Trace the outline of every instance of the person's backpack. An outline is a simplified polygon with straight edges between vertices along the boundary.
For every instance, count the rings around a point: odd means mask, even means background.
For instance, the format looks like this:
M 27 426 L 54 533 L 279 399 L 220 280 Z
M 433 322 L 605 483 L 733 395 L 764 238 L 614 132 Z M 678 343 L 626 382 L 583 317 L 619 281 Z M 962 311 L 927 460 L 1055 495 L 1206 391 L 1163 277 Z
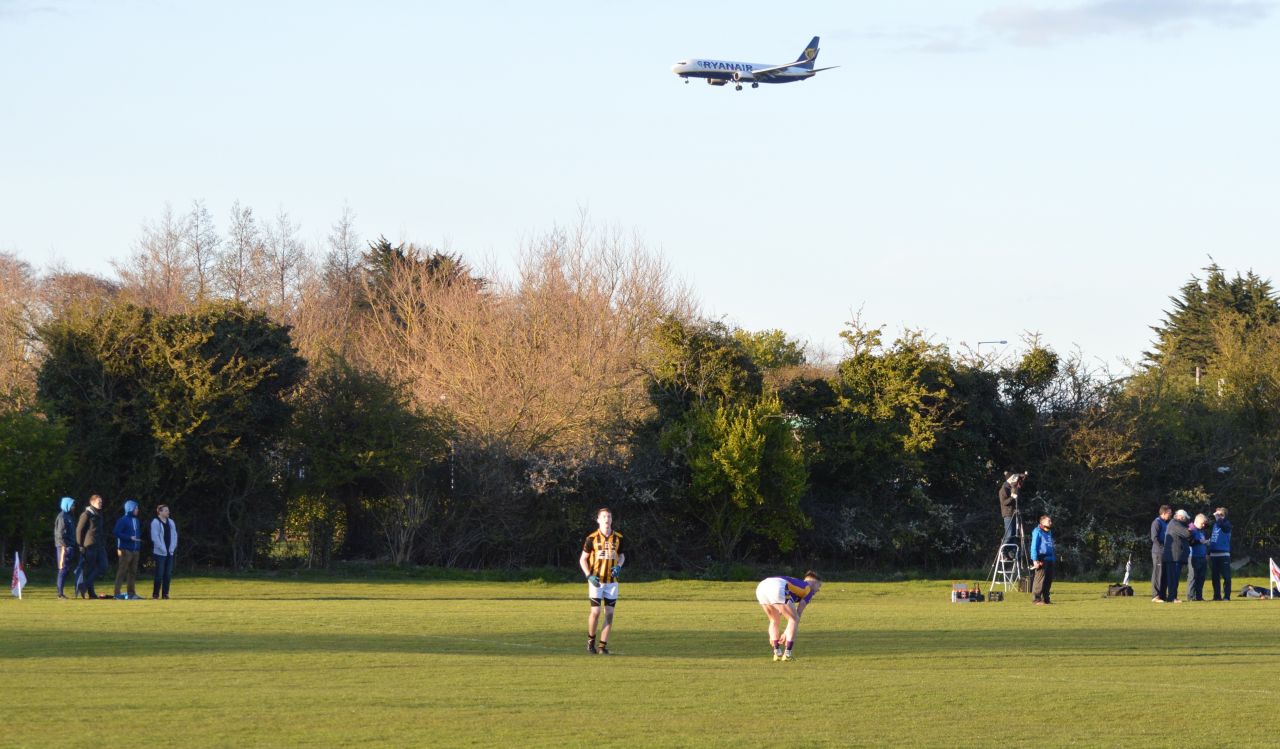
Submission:
M 1134 591 L 1131 586 L 1122 584 L 1112 584 L 1108 586 L 1107 596 L 1110 597 L 1134 596 Z

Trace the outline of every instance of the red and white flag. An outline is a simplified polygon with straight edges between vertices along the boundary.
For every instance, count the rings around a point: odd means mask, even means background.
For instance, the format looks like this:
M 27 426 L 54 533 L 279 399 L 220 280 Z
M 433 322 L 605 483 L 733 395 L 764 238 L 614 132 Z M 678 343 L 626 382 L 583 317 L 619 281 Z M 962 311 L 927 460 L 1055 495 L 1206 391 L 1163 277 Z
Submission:
M 1280 566 L 1278 566 L 1275 560 L 1269 558 L 1270 580 L 1269 588 L 1273 588 L 1278 592 L 1280 592 Z
M 23 569 L 18 552 L 15 551 L 12 582 L 11 585 L 11 591 L 12 595 L 20 599 L 22 598 L 22 590 L 27 582 L 27 578 Z

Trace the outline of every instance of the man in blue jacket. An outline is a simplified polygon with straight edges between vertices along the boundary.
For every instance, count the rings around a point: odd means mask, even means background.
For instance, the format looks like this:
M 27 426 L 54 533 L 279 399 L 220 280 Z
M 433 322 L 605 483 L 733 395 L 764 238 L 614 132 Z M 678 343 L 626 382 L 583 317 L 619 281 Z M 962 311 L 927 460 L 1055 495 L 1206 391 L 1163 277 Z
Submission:
M 1054 541 L 1051 530 L 1052 523 L 1050 515 L 1041 515 L 1039 524 L 1032 534 L 1030 549 L 1030 556 L 1034 573 L 1032 590 L 1035 605 L 1051 605 L 1050 594 L 1056 562 L 1056 555 Z
M 1167 599 L 1166 590 L 1166 574 L 1164 566 L 1165 552 L 1164 546 L 1168 523 L 1172 515 L 1172 508 L 1168 505 L 1161 505 L 1157 517 L 1152 521 L 1150 532 L 1152 544 L 1151 552 L 1153 565 L 1152 580 L 1152 602 L 1162 602 Z
M 1213 601 L 1229 601 L 1231 596 L 1232 574 L 1230 549 L 1232 526 L 1227 517 L 1227 509 L 1219 506 L 1214 513 L 1214 525 L 1208 544 L 1208 551 L 1210 560 L 1214 594 Z M 1220 590 L 1220 582 L 1225 583 Z
M 1189 529 L 1192 540 L 1187 588 L 1188 588 L 1187 601 L 1203 601 L 1203 590 L 1208 565 L 1207 556 L 1206 536 L 1204 532 L 1207 527 L 1207 517 L 1203 514 L 1197 514 Z
M 140 522 L 137 515 L 139 503 L 129 499 L 124 506 L 124 514 L 116 523 L 112 534 L 117 538 L 118 553 L 118 565 L 115 583 L 115 598 L 123 600 L 142 600 L 136 593 L 136 580 L 141 542 Z M 126 584 L 127 594 L 121 595 L 122 582 Z
M 76 558 L 76 519 L 72 514 L 75 504 L 74 498 L 69 497 L 63 497 L 60 502 L 60 512 L 55 520 L 54 535 L 57 570 L 56 584 L 57 598 L 66 599 L 64 591 L 65 579 Z

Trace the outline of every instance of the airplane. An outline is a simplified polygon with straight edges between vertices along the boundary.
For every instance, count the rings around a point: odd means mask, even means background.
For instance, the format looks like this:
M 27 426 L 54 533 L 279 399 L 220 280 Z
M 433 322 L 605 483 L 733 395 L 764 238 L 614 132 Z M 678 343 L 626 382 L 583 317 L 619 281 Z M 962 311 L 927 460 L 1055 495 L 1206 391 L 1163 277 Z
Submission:
M 686 85 L 690 77 L 706 79 L 709 85 L 722 86 L 733 80 L 736 90 L 742 90 L 742 83 L 749 82 L 752 88 L 758 88 L 760 83 L 784 83 L 811 78 L 818 72 L 840 66 L 833 66 L 815 69 L 814 65 L 819 51 L 819 37 L 815 36 L 797 59 L 793 62 L 780 65 L 759 64 L 696 58 L 683 60 L 672 65 L 672 72 L 683 78 Z

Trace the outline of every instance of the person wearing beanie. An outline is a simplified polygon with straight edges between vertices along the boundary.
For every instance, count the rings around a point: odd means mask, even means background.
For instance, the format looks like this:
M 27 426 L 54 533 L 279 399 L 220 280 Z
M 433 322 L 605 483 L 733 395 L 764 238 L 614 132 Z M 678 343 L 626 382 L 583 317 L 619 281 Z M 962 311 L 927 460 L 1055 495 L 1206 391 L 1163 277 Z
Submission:
M 76 530 L 76 544 L 81 560 L 80 573 L 77 578 L 77 595 L 91 599 L 100 598 L 95 589 L 95 582 L 106 570 L 109 563 L 107 558 L 106 545 L 107 540 L 103 512 L 103 500 L 99 494 L 93 494 L 88 501 L 88 506 L 77 521 Z
M 56 589 L 58 599 L 67 599 L 64 591 L 65 579 L 77 556 L 76 551 L 76 539 L 75 534 L 76 520 L 72 514 L 76 501 L 70 497 L 63 497 L 60 502 L 60 512 L 56 518 L 54 526 L 55 560 L 57 566 Z
M 136 580 L 141 542 L 140 522 L 137 515 L 138 503 L 129 499 L 124 505 L 124 513 L 114 526 L 113 534 L 116 538 L 118 549 L 118 566 L 115 581 L 115 598 L 122 600 L 141 600 L 136 593 Z M 126 593 L 121 595 L 122 583 L 125 584 Z

